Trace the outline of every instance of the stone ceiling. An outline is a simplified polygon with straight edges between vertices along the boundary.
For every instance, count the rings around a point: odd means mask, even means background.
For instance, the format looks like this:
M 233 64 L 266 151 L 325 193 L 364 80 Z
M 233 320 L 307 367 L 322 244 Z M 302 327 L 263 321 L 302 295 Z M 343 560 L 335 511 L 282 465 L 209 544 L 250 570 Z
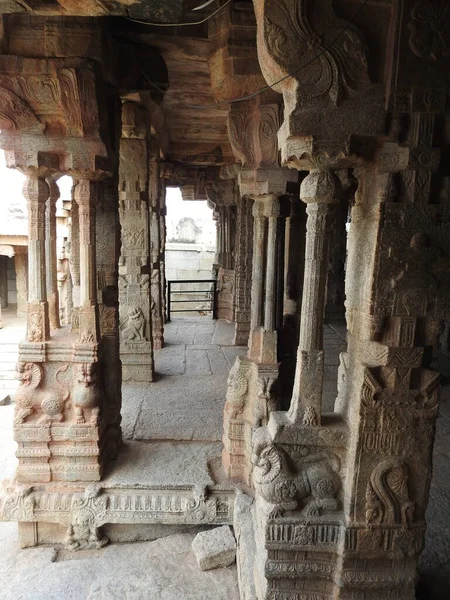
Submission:
M 112 16 L 114 36 L 121 40 L 146 45 L 160 54 L 166 63 L 169 85 L 162 104 L 169 141 L 169 148 L 166 158 L 170 161 L 199 167 L 231 164 L 235 162 L 228 136 L 227 124 L 228 106 L 216 106 L 212 88 L 208 61 L 213 50 L 213 42 L 208 36 L 208 23 L 199 26 L 185 27 L 157 27 L 135 22 L 126 17 L 139 20 L 170 23 L 198 21 L 207 16 L 218 7 L 217 1 L 199 12 L 191 10 L 203 4 L 202 0 L 5 0 L 0 0 L 0 13 L 17 13 L 26 11 L 30 14 L 42 16 Z M 204 106 L 208 108 L 197 109 L 188 106 L 190 104 Z M 216 18 L 226 20 L 226 10 Z M 149 72 L 154 70 L 151 65 Z

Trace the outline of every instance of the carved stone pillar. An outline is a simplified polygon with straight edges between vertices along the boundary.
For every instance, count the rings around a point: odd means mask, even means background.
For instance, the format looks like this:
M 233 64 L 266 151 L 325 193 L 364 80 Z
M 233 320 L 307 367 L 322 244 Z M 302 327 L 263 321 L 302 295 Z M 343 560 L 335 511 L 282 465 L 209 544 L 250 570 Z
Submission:
M 331 212 L 332 205 L 339 200 L 340 181 L 332 172 L 315 170 L 311 172 L 302 183 L 300 197 L 307 205 L 307 226 L 301 322 L 295 382 L 290 412 L 291 418 L 296 422 L 306 418 L 311 418 L 320 425 L 322 400 L 323 372 L 323 327 L 328 267 L 328 253 Z
M 250 330 L 252 265 L 253 245 L 253 222 L 252 209 L 253 201 L 245 195 L 238 203 L 237 212 L 236 247 L 236 267 L 235 312 L 235 334 L 234 343 L 237 345 L 247 345 L 249 337 Z
M 28 286 L 28 251 L 27 247 L 15 247 L 15 266 L 16 276 L 17 298 L 17 316 L 22 317 L 26 316 L 27 310 Z
M 23 193 L 28 203 L 28 259 L 29 263 L 28 276 L 27 336 L 29 342 L 43 342 L 49 338 L 49 313 L 46 289 L 45 233 L 45 209 L 49 194 L 49 187 L 44 178 L 29 174 L 23 186 Z
M 80 262 L 80 303 L 79 324 L 80 340 L 92 343 L 99 340 L 99 331 L 97 293 L 96 248 L 95 216 L 97 197 L 97 184 L 91 181 L 80 179 L 75 189 L 75 200 L 78 205 L 79 220 Z
M 149 162 L 149 196 L 150 242 L 151 274 L 151 304 L 152 324 L 153 346 L 155 350 L 163 348 L 164 343 L 164 304 L 161 285 L 161 219 L 165 219 L 161 212 L 161 189 L 159 177 L 159 160 L 155 158 L 151 158 Z
M 59 298 L 57 276 L 57 254 L 56 207 L 56 203 L 60 195 L 58 186 L 54 180 L 48 179 L 47 181 L 50 195 L 46 203 L 45 221 L 46 231 L 45 243 L 46 259 L 46 282 L 47 296 L 49 307 L 49 321 L 51 330 L 56 329 L 60 327 L 59 309 Z
M 253 209 L 254 219 L 254 244 L 252 281 L 251 328 L 249 347 L 249 358 L 267 364 L 277 364 L 277 335 L 275 329 L 275 295 L 277 272 L 276 274 L 277 221 L 279 214 L 279 199 L 276 195 L 256 196 Z
M 75 199 L 75 191 L 78 181 L 73 179 L 72 192 L 70 235 L 71 242 L 70 245 L 70 256 L 69 263 L 72 282 L 72 304 L 71 325 L 72 331 L 79 331 L 79 325 L 80 290 L 80 235 L 79 212 L 78 204 Z
M 330 323 L 345 323 L 345 273 L 347 232 L 346 229 L 348 214 L 348 194 L 343 194 L 340 202 L 335 208 L 333 221 L 331 231 L 329 249 L 329 262 L 327 286 L 327 296 L 325 310 L 325 322 Z
M 148 185 L 147 113 L 137 105 L 129 102 L 123 105 L 123 127 L 120 152 L 119 185 L 119 210 L 122 233 L 122 242 L 119 271 L 120 277 L 119 300 L 120 306 L 121 352 L 124 381 L 153 381 L 154 371 L 152 326 L 152 304 L 150 275 L 149 204 Z

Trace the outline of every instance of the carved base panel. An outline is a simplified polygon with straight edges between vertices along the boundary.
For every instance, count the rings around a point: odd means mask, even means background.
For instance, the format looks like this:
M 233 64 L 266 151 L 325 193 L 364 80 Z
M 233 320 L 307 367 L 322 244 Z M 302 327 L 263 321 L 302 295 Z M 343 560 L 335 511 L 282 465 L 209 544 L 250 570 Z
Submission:
M 242 321 L 240 315 L 236 314 L 235 336 L 233 342 L 236 346 L 247 346 L 249 340 L 250 330 L 250 319 L 244 319 Z
M 268 422 L 271 411 L 276 408 L 275 388 L 278 376 L 278 365 L 261 365 L 245 357 L 240 356 L 236 360 L 228 379 L 226 401 L 224 412 L 224 433 L 223 438 L 224 448 L 222 457 L 225 470 L 228 476 L 233 480 L 243 482 L 251 486 L 251 460 L 252 438 L 254 431 L 259 427 Z
M 36 487 L 27 487 L 12 484 L 0 495 L 0 520 L 20 522 L 21 543 L 22 547 L 45 543 L 64 543 L 67 548 L 72 550 L 100 548 L 110 541 L 103 530 L 103 526 L 124 525 L 221 525 L 232 524 L 235 489 L 223 486 L 201 489 L 191 486 L 141 486 L 136 489 L 118 485 L 110 487 L 105 483 L 103 488 L 99 484 L 84 486 L 67 484 L 63 489 L 52 484 Z
M 122 344 L 120 353 L 122 364 L 122 380 L 125 382 L 131 381 L 140 382 L 152 382 L 154 379 L 154 363 L 152 347 L 148 341 L 143 343 L 129 344 Z
M 115 380 L 113 372 L 117 365 L 112 364 L 110 352 L 107 360 L 99 361 L 101 346 L 87 339 L 80 342 L 78 336 L 69 334 L 68 329 L 58 331 L 58 338 L 44 343 L 23 342 L 20 346 L 17 376 L 20 382 L 15 394 L 14 439 L 18 444 L 16 455 L 19 461 L 17 472 L 18 482 L 43 483 L 53 481 L 100 481 L 102 468 L 112 436 L 120 436 L 120 428 L 111 427 L 114 422 L 112 412 L 120 411 L 120 402 L 111 405 L 112 387 L 117 384 L 116 395 L 120 396 L 120 381 Z
M 252 597 L 241 592 L 253 589 L 257 600 L 277 600 L 281 598 L 288 600 L 379 600 L 383 599 L 414 600 L 416 580 L 416 559 L 412 557 L 424 541 L 425 523 L 406 529 L 400 526 L 368 528 L 364 527 L 346 528 L 341 512 L 331 520 L 326 516 L 305 519 L 292 517 L 272 518 L 266 516 L 259 497 L 252 506 L 247 506 L 246 513 L 240 508 L 241 501 L 236 500 L 235 517 L 235 528 L 240 529 L 237 556 L 240 579 L 241 597 L 246 600 Z M 356 549 L 356 544 L 361 549 L 351 558 L 342 559 L 342 552 L 347 557 L 350 546 Z M 249 551 L 252 547 L 257 549 L 253 554 L 249 565 Z M 376 542 L 381 540 L 381 546 Z

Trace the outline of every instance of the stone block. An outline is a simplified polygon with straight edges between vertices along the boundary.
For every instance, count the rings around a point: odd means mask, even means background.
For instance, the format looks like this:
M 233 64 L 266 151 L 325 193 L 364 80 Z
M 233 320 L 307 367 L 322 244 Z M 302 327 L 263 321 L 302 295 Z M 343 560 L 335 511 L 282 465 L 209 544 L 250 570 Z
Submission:
M 235 561 L 236 555 L 236 541 L 228 525 L 211 530 L 198 533 L 194 539 L 192 545 L 192 549 L 196 558 L 199 568 L 204 571 L 220 568 L 228 567 Z

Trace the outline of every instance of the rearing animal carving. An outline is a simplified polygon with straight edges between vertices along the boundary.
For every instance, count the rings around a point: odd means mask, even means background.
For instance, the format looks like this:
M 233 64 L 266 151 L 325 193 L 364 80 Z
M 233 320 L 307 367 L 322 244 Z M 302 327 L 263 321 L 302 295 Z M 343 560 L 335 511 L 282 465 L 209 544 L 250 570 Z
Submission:
M 17 365 L 17 371 L 16 378 L 20 380 L 20 384 L 16 391 L 14 396 L 16 407 L 14 420 L 15 424 L 20 424 L 24 422 L 26 418 L 36 411 L 40 409 L 43 413 L 39 420 L 40 423 L 51 421 L 63 421 L 64 404 L 70 395 L 68 389 L 64 390 L 60 387 L 52 389 L 38 389 L 42 382 L 43 376 L 42 367 L 36 363 L 19 362 Z M 56 379 L 59 373 L 67 370 L 68 364 L 57 371 Z
M 254 451 L 252 456 L 253 472 L 253 480 L 256 490 L 265 501 L 268 515 L 272 518 L 283 515 L 285 511 L 292 511 L 300 509 L 305 516 L 318 516 L 326 512 L 339 510 L 340 504 L 337 498 L 341 485 L 340 479 L 338 475 L 339 467 L 339 459 L 334 455 L 324 450 L 314 454 L 306 454 L 300 461 L 299 465 L 291 465 L 289 458 L 282 448 L 276 446 L 269 437 L 265 428 L 260 428 L 255 432 L 253 440 Z

